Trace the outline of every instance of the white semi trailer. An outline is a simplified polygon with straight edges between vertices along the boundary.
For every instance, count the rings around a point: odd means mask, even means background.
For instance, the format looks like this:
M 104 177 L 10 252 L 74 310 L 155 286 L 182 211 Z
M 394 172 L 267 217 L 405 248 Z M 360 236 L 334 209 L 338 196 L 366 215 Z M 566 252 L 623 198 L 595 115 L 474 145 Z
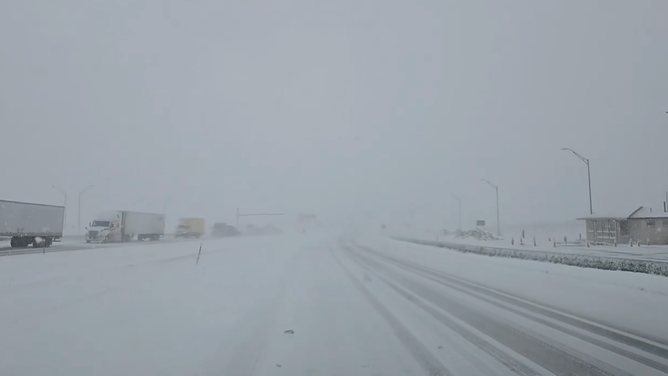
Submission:
M 127 242 L 135 240 L 158 240 L 164 235 L 165 223 L 165 217 L 163 214 L 135 212 L 129 211 L 113 211 L 99 214 L 86 228 L 86 234 L 85 239 L 87 243 L 96 242 Z
M 62 238 L 65 210 L 63 206 L 48 205 L 42 204 L 0 200 L 0 236 L 11 238 L 10 243 L 12 247 L 27 247 L 31 245 L 34 247 L 49 247 L 56 238 Z

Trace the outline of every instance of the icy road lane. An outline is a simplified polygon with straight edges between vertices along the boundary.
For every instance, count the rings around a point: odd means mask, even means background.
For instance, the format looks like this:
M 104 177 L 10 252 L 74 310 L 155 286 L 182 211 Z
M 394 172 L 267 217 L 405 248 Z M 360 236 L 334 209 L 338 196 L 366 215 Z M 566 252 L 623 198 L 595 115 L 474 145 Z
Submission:
M 195 265 L 199 243 L 170 243 L 0 258 L 0 375 L 8 375 L 404 375 L 668 375 L 668 278 L 479 256 L 391 241 L 376 237 L 342 237 L 331 234 L 204 240 L 199 265 Z

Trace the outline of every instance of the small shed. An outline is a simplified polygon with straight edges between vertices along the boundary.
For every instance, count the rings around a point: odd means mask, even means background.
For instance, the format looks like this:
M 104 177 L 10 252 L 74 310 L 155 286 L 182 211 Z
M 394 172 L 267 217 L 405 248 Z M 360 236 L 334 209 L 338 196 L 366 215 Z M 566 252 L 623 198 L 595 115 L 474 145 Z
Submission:
M 668 213 L 661 211 L 654 211 L 649 207 L 642 206 L 627 214 L 622 213 L 616 214 L 595 214 L 576 218 L 579 220 L 584 220 L 586 224 L 586 237 L 589 242 L 596 243 L 605 243 L 610 244 L 615 241 L 620 244 L 624 243 L 628 243 L 632 240 L 652 244 L 668 244 Z

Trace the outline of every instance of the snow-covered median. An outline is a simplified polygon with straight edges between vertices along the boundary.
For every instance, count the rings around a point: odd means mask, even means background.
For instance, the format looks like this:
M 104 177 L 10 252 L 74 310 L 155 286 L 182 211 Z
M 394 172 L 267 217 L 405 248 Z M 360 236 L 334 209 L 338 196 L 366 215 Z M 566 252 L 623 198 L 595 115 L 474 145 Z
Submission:
M 621 258 L 617 256 L 581 255 L 556 251 L 552 252 L 544 250 L 506 248 L 492 245 L 467 244 L 421 239 L 399 236 L 390 236 L 391 239 L 426 245 L 447 248 L 466 253 L 471 253 L 490 256 L 524 259 L 596 269 L 625 271 L 668 276 L 668 262 L 643 260 L 631 258 Z

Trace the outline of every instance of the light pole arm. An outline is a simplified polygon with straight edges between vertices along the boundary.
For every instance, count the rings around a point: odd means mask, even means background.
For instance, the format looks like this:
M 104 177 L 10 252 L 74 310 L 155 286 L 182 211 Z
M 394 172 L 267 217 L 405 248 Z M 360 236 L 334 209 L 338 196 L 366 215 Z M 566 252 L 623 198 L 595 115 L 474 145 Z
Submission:
M 585 164 L 589 165 L 589 159 L 586 158 L 580 154 L 573 150 L 569 148 L 563 148 L 562 150 L 570 151 L 571 152 L 577 157 L 582 160 Z
M 483 181 L 487 183 L 493 188 L 498 191 L 498 186 L 497 186 L 489 181 L 485 179 L 481 179 L 481 181 Z
M 501 235 L 500 226 L 499 201 L 499 191 L 498 186 L 485 179 L 481 179 L 481 181 L 485 181 L 487 183 L 493 188 L 495 189 L 496 193 L 496 204 L 497 224 L 497 233 L 499 236 Z

